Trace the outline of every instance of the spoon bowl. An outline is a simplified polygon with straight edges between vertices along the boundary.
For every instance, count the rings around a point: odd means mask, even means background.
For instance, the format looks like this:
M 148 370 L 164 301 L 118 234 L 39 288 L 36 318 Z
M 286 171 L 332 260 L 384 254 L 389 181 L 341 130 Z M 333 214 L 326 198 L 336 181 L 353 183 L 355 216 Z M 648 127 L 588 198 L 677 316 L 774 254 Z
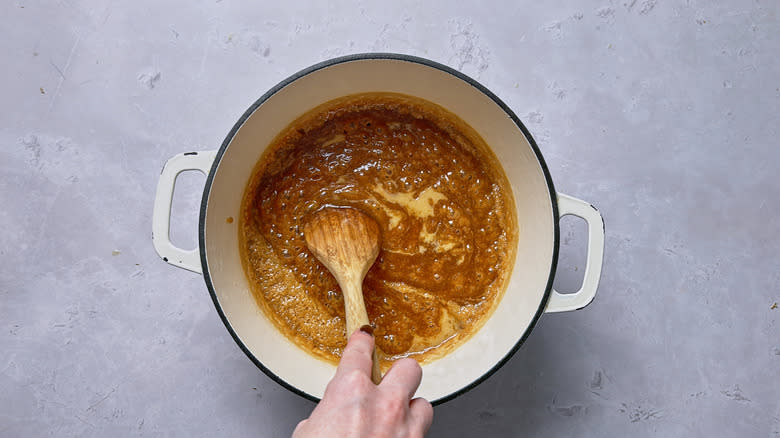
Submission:
M 380 233 L 378 224 L 373 219 L 356 209 L 347 207 L 327 207 L 318 211 L 304 223 L 304 236 L 307 247 L 324 266 L 328 269 L 338 282 L 344 296 L 347 337 L 365 325 L 370 325 L 365 306 L 362 289 L 363 279 L 379 253 L 380 243 Z M 376 349 L 373 351 L 372 381 L 378 384 L 382 379 Z

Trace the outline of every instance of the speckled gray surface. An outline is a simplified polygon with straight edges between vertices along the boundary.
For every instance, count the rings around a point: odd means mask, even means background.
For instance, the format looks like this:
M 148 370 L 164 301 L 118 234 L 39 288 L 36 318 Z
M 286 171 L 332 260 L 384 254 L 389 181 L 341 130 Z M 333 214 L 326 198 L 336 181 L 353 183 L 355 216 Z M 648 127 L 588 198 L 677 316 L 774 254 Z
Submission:
M 770 308 L 780 300 L 780 194 L 778 132 L 780 121 L 780 28 L 777 1 L 626 0 L 519 2 L 453 6 L 448 2 L 332 2 L 304 7 L 295 2 L 167 1 L 8 0 L 0 4 L 0 106 L 0 194 L 3 206 L 0 216 L 0 433 L 1 437 L 206 436 L 285 436 L 314 406 L 273 383 L 240 352 L 218 318 L 200 276 L 171 267 L 157 258 L 150 241 L 152 199 L 162 163 L 177 152 L 217 148 L 238 116 L 267 89 L 299 69 L 335 55 L 369 51 L 392 51 L 424 56 L 462 70 L 495 91 L 525 121 L 541 147 L 558 189 L 599 206 L 607 223 L 606 260 L 597 301 L 582 311 L 544 316 L 525 345 L 506 366 L 472 392 L 438 407 L 430 436 L 761 437 L 780 436 L 780 309 Z M 174 205 L 174 241 L 194 246 L 201 176 L 184 175 Z M 573 220 L 564 222 L 558 287 L 574 290 L 583 267 L 583 226 Z

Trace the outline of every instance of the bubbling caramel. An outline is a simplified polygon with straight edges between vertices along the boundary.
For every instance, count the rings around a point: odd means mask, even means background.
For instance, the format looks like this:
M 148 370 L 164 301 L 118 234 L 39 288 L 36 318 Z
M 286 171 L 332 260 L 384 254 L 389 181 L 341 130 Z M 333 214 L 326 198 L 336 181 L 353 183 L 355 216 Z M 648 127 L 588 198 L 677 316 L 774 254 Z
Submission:
M 378 222 L 382 236 L 381 250 L 364 281 L 364 297 L 384 368 L 395 358 L 410 356 L 422 362 L 438 358 L 455 348 L 480 328 L 504 293 L 514 261 L 517 238 L 516 214 L 509 183 L 497 159 L 475 131 L 455 115 L 430 102 L 400 94 L 369 93 L 350 96 L 320 105 L 285 128 L 264 152 L 245 191 L 239 227 L 243 266 L 259 306 L 288 338 L 315 356 L 336 363 L 346 342 L 343 296 L 334 278 L 306 248 L 302 228 L 308 216 L 324 206 L 348 206 L 360 209 Z

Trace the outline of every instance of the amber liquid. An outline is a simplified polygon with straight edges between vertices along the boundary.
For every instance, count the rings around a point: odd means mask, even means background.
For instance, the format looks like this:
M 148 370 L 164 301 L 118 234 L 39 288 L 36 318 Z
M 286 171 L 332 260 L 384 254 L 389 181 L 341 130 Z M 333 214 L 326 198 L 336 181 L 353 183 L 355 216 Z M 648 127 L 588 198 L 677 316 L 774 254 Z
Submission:
M 398 357 L 411 356 L 423 362 L 446 354 L 473 334 L 484 322 L 504 292 L 514 261 L 517 238 L 515 209 L 509 184 L 497 160 L 478 134 L 458 117 L 429 102 L 399 94 L 373 93 L 350 96 L 323 104 L 299 118 L 276 137 L 258 162 L 244 196 L 239 226 L 243 265 L 259 306 L 285 335 L 315 356 L 336 362 L 346 342 L 343 296 L 334 278 L 311 254 L 304 243 L 303 227 L 308 215 L 327 205 L 359 208 L 379 223 L 382 241 L 380 254 L 364 280 L 364 297 L 383 365 Z

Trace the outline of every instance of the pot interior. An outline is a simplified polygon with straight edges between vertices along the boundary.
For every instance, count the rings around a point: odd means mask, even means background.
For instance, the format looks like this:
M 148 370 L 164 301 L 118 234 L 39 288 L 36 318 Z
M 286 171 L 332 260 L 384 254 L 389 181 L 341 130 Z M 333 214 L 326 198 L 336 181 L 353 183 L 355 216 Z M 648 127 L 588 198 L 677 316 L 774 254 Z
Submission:
M 518 251 L 507 290 L 493 313 L 480 330 L 453 352 L 424 366 L 424 376 L 417 395 L 434 402 L 449 398 L 479 382 L 509 355 L 530 329 L 546 303 L 548 283 L 552 272 L 555 241 L 555 212 L 552 201 L 554 195 L 543 167 L 528 138 L 502 107 L 474 84 L 437 66 L 408 59 L 364 57 L 340 61 L 300 73 L 270 92 L 246 113 L 223 145 L 207 182 L 201 218 L 201 251 L 207 283 L 228 327 L 247 354 L 271 376 L 306 396 L 320 398 L 335 370 L 334 366 L 311 356 L 284 337 L 266 317 L 256 303 L 242 268 L 238 240 L 238 219 L 228 223 L 227 217 L 239 219 L 242 196 L 255 164 L 265 148 L 283 128 L 308 110 L 327 101 L 349 94 L 380 91 L 408 94 L 432 101 L 458 115 L 475 129 L 492 149 L 503 166 L 512 188 L 518 219 Z

